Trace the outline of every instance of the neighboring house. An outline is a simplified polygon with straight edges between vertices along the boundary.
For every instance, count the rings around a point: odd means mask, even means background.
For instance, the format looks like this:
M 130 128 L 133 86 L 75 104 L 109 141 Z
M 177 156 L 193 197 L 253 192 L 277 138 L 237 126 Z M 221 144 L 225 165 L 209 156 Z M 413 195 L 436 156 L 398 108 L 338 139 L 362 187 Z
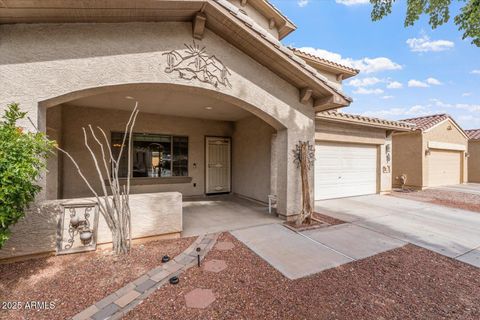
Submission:
M 469 156 L 468 161 L 468 181 L 471 182 L 480 183 L 480 129 L 475 129 L 473 130 L 467 130 L 465 131 L 469 138 L 468 152 Z
M 393 138 L 393 184 L 396 188 L 402 185 L 402 174 L 406 177 L 405 186 L 420 189 L 439 186 L 459 184 L 467 182 L 467 175 L 468 137 L 459 125 L 448 114 L 439 114 L 402 120 L 402 121 L 414 124 L 416 129 L 411 132 L 394 133 Z
M 391 192 L 392 182 L 392 153 L 398 152 L 392 146 L 392 132 L 410 132 L 413 126 L 407 123 L 380 119 L 331 111 L 319 112 L 316 117 L 315 148 L 315 168 L 314 172 L 315 190 L 315 200 L 319 200 L 379 193 Z

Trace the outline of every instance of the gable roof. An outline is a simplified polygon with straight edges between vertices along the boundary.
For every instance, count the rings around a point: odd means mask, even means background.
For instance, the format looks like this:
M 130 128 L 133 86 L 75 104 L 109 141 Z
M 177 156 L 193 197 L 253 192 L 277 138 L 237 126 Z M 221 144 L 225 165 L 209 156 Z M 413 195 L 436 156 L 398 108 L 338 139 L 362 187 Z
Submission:
M 436 115 L 431 115 L 413 118 L 399 120 L 406 122 L 414 124 L 417 130 L 425 131 L 440 123 L 450 118 L 448 114 L 434 114 Z
M 437 125 L 447 120 L 450 120 L 464 136 L 468 139 L 468 137 L 466 133 L 461 127 L 450 115 L 446 114 L 436 114 L 434 115 L 430 115 L 419 117 L 407 119 L 399 120 L 401 121 L 415 124 L 415 129 L 423 132 L 427 131 L 431 129 Z
M 341 112 L 333 111 L 325 111 L 316 113 L 316 119 L 332 120 L 335 121 L 347 123 L 354 123 L 358 125 L 373 127 L 398 131 L 410 131 L 416 128 L 413 124 L 401 121 L 395 121 L 383 119 L 372 117 L 368 117 L 360 115 L 350 114 Z
M 470 130 L 465 130 L 465 132 L 469 138 L 469 139 L 474 140 L 480 140 L 480 129 L 474 129 Z
M 297 55 L 307 60 L 307 62 L 310 62 L 320 69 L 332 72 L 338 74 L 342 73 L 345 74 L 344 79 L 357 75 L 360 71 L 360 70 L 332 61 L 326 59 L 321 57 L 293 47 L 289 46 L 288 48 L 294 52 Z

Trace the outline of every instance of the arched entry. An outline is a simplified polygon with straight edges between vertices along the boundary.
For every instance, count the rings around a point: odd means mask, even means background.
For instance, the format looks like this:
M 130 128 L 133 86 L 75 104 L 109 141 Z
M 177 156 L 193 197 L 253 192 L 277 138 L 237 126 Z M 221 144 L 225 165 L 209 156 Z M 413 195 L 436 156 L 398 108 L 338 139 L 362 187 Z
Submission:
M 287 128 L 274 116 L 238 98 L 209 89 L 173 84 L 142 83 L 99 87 L 77 91 L 40 102 L 40 108 L 44 109 L 46 130 L 48 135 L 74 156 L 94 186 L 100 187 L 90 156 L 85 148 L 82 127 L 90 125 L 104 129 L 109 137 L 113 152 L 121 139 L 123 127 L 136 100 L 141 111 L 134 129 L 133 147 L 132 193 L 144 193 L 178 191 L 187 197 L 203 195 L 223 191 L 236 194 L 259 201 L 266 202 L 269 194 L 276 194 L 279 172 L 278 155 L 273 155 L 272 151 L 281 149 L 276 145 L 278 132 L 288 132 Z M 49 161 L 49 171 L 46 184 L 47 199 L 85 197 L 90 195 L 71 163 L 60 156 Z M 229 181 L 230 185 L 215 189 L 208 188 L 209 171 L 213 167 L 209 160 L 209 153 L 221 158 L 228 157 L 228 170 L 222 170 L 230 176 L 222 180 Z M 209 149 L 211 138 L 218 138 L 229 143 L 225 155 L 218 155 L 216 150 Z M 160 146 L 154 150 L 149 149 L 149 145 Z

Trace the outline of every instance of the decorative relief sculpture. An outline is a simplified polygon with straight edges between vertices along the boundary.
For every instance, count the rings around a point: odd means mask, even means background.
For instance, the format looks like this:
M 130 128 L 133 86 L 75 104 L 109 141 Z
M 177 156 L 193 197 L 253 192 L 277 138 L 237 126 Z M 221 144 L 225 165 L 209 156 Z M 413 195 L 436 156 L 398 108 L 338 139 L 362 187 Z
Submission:
M 167 67 L 165 68 L 165 72 L 170 73 L 177 72 L 180 78 L 189 80 L 196 79 L 202 82 L 211 84 L 217 89 L 221 84 L 225 87 L 232 87 L 228 79 L 231 74 L 227 67 L 214 55 L 209 56 L 206 52 L 205 47 L 200 48 L 194 41 L 192 46 L 185 44 L 186 50 L 182 51 L 174 50 L 162 54 L 167 56 Z
M 63 210 L 59 225 L 57 245 L 57 253 L 60 254 L 96 250 L 96 237 L 98 225 L 98 205 L 92 201 L 87 203 L 72 203 L 61 205 Z

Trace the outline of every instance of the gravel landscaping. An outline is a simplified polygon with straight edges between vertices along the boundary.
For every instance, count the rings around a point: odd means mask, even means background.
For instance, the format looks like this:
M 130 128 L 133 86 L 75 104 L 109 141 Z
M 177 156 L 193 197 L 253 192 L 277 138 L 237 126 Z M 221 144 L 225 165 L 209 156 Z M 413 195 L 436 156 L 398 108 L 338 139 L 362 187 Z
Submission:
M 130 253 L 125 256 L 115 256 L 108 250 L 86 253 L 42 258 L 7 264 L 0 265 L 0 301 L 17 301 L 25 303 L 29 301 L 42 301 L 55 303 L 55 308 L 51 310 L 34 311 L 30 310 L 0 310 L 0 319 L 65 319 L 74 315 L 160 264 L 163 255 L 168 255 L 172 258 L 184 251 L 196 238 L 181 238 L 183 239 L 161 240 L 153 241 L 140 245 L 134 245 Z
M 195 267 L 182 274 L 179 285 L 169 285 L 162 287 L 126 316 L 127 319 L 390 319 L 480 319 L 480 269 L 467 265 L 413 245 L 409 245 L 362 260 L 354 262 L 308 277 L 293 281 L 287 279 L 228 233 L 220 236 L 219 241 L 233 241 L 234 248 L 227 250 L 213 249 L 208 255 L 204 263 L 215 260 L 226 261 L 227 268 L 217 273 Z M 211 289 L 216 299 L 204 308 L 187 308 L 184 296 L 197 292 L 209 291 L 204 289 Z
M 426 189 L 421 191 L 411 191 L 407 192 L 403 191 L 393 191 L 391 195 L 398 197 L 414 200 L 427 202 L 450 207 L 471 211 L 480 212 L 480 195 L 446 190 L 432 189 Z

